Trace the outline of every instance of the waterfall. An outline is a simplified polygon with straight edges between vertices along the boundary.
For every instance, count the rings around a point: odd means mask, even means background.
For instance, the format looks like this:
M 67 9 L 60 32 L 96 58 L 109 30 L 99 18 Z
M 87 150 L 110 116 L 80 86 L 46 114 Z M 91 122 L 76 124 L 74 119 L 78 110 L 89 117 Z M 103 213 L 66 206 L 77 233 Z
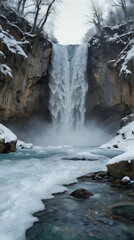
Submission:
M 56 44 L 53 44 L 51 66 L 49 72 L 49 79 L 50 79 L 49 83 L 50 93 L 49 108 L 51 115 L 53 124 L 55 128 L 71 129 L 72 128 L 80 128 L 84 125 L 85 105 L 85 99 L 88 88 L 88 85 L 86 81 L 87 56 L 88 54 L 88 44 L 80 45 L 74 45 L 64 46 Z

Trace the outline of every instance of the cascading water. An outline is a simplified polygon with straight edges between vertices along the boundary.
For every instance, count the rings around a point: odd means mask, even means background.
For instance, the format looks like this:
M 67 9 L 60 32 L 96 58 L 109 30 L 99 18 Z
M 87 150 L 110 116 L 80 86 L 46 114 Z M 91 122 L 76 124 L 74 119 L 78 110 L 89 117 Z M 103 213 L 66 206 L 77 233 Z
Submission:
M 53 44 L 52 54 L 51 67 L 49 72 L 50 78 L 49 84 L 50 90 L 50 94 L 49 107 L 51 114 L 54 127 L 57 128 L 69 129 L 74 128 L 80 128 L 84 125 L 85 105 L 85 99 L 88 88 L 88 85 L 86 81 L 87 53 L 88 55 L 88 44 L 80 45 L 81 46 L 76 45 L 64 46 L 56 44 Z

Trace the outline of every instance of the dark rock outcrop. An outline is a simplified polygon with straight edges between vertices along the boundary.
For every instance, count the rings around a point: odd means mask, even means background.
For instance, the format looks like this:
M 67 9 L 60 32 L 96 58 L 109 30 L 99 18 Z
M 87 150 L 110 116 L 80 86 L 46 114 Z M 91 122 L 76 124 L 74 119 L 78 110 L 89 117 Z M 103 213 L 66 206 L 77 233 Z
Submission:
M 4 153 L 15 152 L 16 150 L 16 145 L 17 141 L 5 142 L 4 140 L 0 140 L 0 153 Z
M 125 161 L 115 162 L 117 163 L 112 164 L 108 164 L 107 167 L 108 171 L 107 169 L 107 174 L 115 178 L 121 178 L 121 179 L 125 176 L 127 176 L 131 178 L 133 178 L 134 176 L 134 160 L 131 160 L 131 162 Z

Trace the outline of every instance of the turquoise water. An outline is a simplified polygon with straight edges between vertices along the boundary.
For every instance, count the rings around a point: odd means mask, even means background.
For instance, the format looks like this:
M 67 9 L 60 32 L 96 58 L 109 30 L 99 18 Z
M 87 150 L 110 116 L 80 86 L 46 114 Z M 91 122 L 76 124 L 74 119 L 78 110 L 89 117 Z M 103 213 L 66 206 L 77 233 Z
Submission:
M 0 240 L 25 240 L 25 232 L 34 224 L 34 226 L 27 233 L 27 240 L 46 240 L 65 239 L 69 240 L 90 239 L 103 239 L 100 233 L 98 235 L 98 229 L 101 229 L 103 233 L 109 233 L 109 229 L 111 229 L 111 217 L 107 219 L 107 217 L 103 218 L 103 213 L 107 205 L 107 201 L 109 201 L 108 206 L 112 204 L 111 199 L 116 199 L 117 203 L 120 198 L 120 194 L 122 197 L 122 192 L 117 195 L 117 199 L 112 195 L 116 196 L 116 190 L 111 192 L 107 185 L 94 185 L 93 182 L 87 181 L 82 182 L 82 179 L 77 185 L 65 186 L 65 185 L 77 182 L 77 178 L 91 172 L 106 170 L 106 164 L 108 160 L 108 156 L 118 155 L 118 152 L 114 152 L 85 147 L 58 146 L 54 147 L 49 147 L 35 147 L 32 149 L 28 149 L 19 150 L 15 153 L 5 154 L 0 154 L 0 228 Z M 69 194 L 73 190 L 80 186 L 86 188 L 96 195 L 88 201 L 77 201 L 70 197 Z M 66 192 L 65 194 L 57 195 L 54 199 L 53 196 L 54 193 Z M 42 199 L 52 199 L 50 200 L 45 200 L 45 206 L 41 200 Z M 33 224 L 37 221 L 37 216 L 41 220 L 37 223 Z M 126 232 L 131 234 L 131 227 Z M 40 213 L 35 216 L 32 214 L 36 212 Z M 73 161 L 72 158 L 80 160 L 78 161 Z M 103 223 L 98 221 L 98 217 Z M 108 220 L 108 225 L 104 222 Z M 45 212 L 39 212 L 42 211 L 46 208 Z M 119 231 L 121 228 L 119 225 Z
M 33 217 L 33 213 L 44 209 L 44 205 L 40 199 L 48 199 L 53 197 L 52 193 L 63 192 L 68 189 L 63 184 L 68 184 L 76 182 L 77 178 L 88 173 L 92 171 L 96 171 L 105 169 L 106 163 L 108 159 L 103 156 L 96 156 L 90 153 L 91 148 L 86 148 L 66 146 L 51 146 L 47 147 L 34 147 L 33 149 L 29 149 L 17 150 L 17 152 L 8 154 L 1 154 L 0 157 L 0 223 L 0 240 L 25 240 L 25 232 L 37 219 Z M 74 161 L 70 159 L 75 156 L 79 158 L 80 155 L 79 161 Z M 84 153 L 84 161 L 80 160 Z M 96 157 L 98 159 L 96 162 Z
M 134 196 L 132 196 L 134 193 L 134 186 L 124 187 L 116 187 L 110 183 L 93 181 L 89 178 L 84 177 L 76 184 L 70 185 L 68 191 L 65 193 L 56 195 L 54 199 L 48 200 L 43 201 L 46 207 L 46 210 L 41 212 L 36 213 L 35 216 L 40 220 L 34 224 L 33 227 L 28 230 L 26 234 L 26 239 L 29 240 L 134 240 Z M 76 199 L 70 196 L 71 192 L 79 188 L 84 188 L 93 193 L 94 196 L 86 200 L 82 200 Z

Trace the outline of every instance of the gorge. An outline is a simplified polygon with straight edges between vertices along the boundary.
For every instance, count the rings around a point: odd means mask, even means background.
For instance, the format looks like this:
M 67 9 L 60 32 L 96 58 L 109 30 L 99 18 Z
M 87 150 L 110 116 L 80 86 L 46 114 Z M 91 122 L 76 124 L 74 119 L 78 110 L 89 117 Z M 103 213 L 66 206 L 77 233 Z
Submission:
M 133 159 L 134 151 L 134 116 L 133 112 L 134 106 L 134 26 L 131 21 L 128 29 L 127 23 L 103 27 L 102 31 L 91 38 L 84 44 L 78 45 L 62 45 L 50 41 L 44 33 L 37 34 L 31 31 L 31 24 L 14 10 L 8 8 L 0 9 L 0 133 L 0 215 L 0 240 L 53 240 L 57 239 L 74 240 L 118 240 L 120 236 L 124 240 L 129 240 L 134 238 L 133 223 L 134 206 L 132 201 L 134 196 L 134 163 Z M 71 191 L 75 191 L 79 187 L 91 192 L 91 199 L 76 199 L 72 197 Z M 121 119 L 124 115 L 121 124 L 121 129 L 117 131 Z M 106 143 L 112 137 L 108 134 L 116 135 L 112 140 Z M 127 175 L 127 183 L 121 180 Z M 14 134 L 2 124 L 11 128 Z M 54 194 L 64 192 L 55 198 Z
M 1 61 L 0 82 L 0 105 L 1 113 L 0 117 L 1 121 L 9 121 L 12 119 L 24 119 L 40 115 L 48 121 L 50 121 L 49 100 L 50 94 L 48 68 L 49 70 L 52 48 L 52 43 L 42 37 L 35 39 L 34 36 L 27 35 L 18 29 L 17 31 L 12 27 L 10 22 L 2 16 L 0 16 L 1 32 L 1 37 L 0 46 L 1 50 L 0 57 Z M 116 30 L 109 27 L 103 29 L 103 36 L 97 35 L 91 39 L 86 51 L 85 62 L 87 61 L 86 77 L 88 86 L 86 97 L 86 103 L 85 108 L 86 112 L 84 120 L 89 121 L 92 117 L 104 121 L 112 118 L 113 114 L 119 119 L 123 116 L 130 113 L 134 106 L 134 98 L 133 71 L 134 73 L 133 59 L 131 58 L 127 60 L 127 55 L 133 48 L 133 31 L 127 32 L 127 25 L 120 25 Z M 69 68 L 67 59 L 67 55 L 62 66 L 67 69 Z M 76 46 L 68 46 L 68 51 L 74 51 L 70 49 L 76 48 Z M 127 66 L 128 72 L 123 72 L 123 66 Z M 66 52 L 61 47 L 64 57 Z M 58 60 L 61 68 L 60 58 L 60 54 Z M 29 26 L 23 23 L 27 29 Z M 73 80 L 77 77 L 73 75 Z M 5 34 L 7 30 L 9 34 Z M 70 92 L 67 94 L 74 94 Z M 81 118 L 83 116 L 76 116 Z M 83 103 L 81 101 L 81 107 Z M 66 72 L 65 74 L 70 74 Z

